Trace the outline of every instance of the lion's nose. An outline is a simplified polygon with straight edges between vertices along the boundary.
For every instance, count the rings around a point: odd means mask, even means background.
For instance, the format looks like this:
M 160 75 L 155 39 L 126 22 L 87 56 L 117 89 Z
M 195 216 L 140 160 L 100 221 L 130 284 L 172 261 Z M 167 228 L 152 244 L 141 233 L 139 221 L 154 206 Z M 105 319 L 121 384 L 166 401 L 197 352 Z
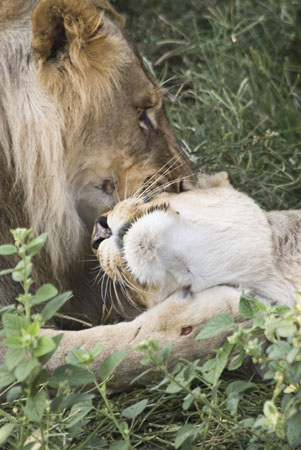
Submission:
M 102 241 L 112 236 L 112 233 L 109 227 L 107 222 L 107 218 L 105 216 L 101 216 L 96 221 L 92 237 L 91 245 L 94 250 L 97 250 Z

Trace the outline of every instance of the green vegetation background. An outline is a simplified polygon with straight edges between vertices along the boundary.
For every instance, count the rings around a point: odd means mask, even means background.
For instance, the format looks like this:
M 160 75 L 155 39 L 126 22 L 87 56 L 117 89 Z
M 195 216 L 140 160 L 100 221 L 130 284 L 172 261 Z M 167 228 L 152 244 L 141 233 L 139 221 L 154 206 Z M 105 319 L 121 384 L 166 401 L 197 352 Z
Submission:
M 166 90 L 169 117 L 184 148 L 196 164 L 200 164 L 206 172 L 225 170 L 229 171 L 232 181 L 236 187 L 250 194 L 266 209 L 300 207 L 301 191 L 300 175 L 301 171 L 301 106 L 301 2 L 297 0 L 114 0 L 115 7 L 127 17 L 127 29 L 143 55 L 151 62 L 154 72 Z

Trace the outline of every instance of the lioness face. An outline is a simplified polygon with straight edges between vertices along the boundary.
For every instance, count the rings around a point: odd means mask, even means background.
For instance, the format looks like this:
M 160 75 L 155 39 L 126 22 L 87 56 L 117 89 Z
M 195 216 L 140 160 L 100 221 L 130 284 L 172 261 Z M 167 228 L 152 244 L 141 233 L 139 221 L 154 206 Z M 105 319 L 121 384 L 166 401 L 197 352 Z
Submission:
M 248 197 L 228 186 L 205 189 L 198 189 L 180 193 L 163 193 L 145 203 L 142 198 L 132 198 L 120 203 L 106 216 L 100 217 L 96 223 L 92 243 L 102 267 L 109 277 L 130 287 L 136 294 L 137 300 L 149 307 L 161 301 L 179 289 L 196 293 L 217 285 L 227 284 L 253 288 L 264 284 L 272 276 L 273 258 L 273 247 L 270 228 L 264 212 Z
M 43 88 L 59 102 L 62 126 L 66 127 L 65 159 L 71 194 L 75 197 L 81 216 L 86 224 L 91 228 L 97 214 L 111 208 L 115 202 L 135 194 L 141 184 L 156 174 L 151 183 L 170 184 L 171 189 L 177 191 L 179 183 L 172 184 L 174 180 L 191 173 L 189 163 L 181 151 L 172 132 L 164 111 L 162 97 L 159 87 L 145 69 L 131 42 L 122 31 L 124 21 L 105 0 L 41 0 L 33 15 L 33 36 L 34 62 L 37 68 L 37 77 Z

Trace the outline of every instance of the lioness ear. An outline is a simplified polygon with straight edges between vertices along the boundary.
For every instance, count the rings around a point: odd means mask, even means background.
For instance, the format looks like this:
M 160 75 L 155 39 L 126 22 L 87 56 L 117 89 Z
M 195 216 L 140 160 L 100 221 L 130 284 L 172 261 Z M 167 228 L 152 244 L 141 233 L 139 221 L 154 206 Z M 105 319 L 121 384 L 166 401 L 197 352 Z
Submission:
M 209 175 L 201 173 L 198 174 L 198 188 L 207 189 L 211 188 L 226 187 L 232 187 L 232 186 L 229 179 L 229 175 L 228 173 L 224 171 L 225 172 L 220 172 L 213 175 Z
M 61 51 L 68 48 L 72 42 L 77 42 L 79 46 L 84 45 L 92 41 L 102 26 L 102 20 L 96 8 L 96 6 L 102 9 L 121 26 L 123 25 L 123 20 L 113 9 L 110 5 L 107 0 L 95 0 L 95 5 L 89 0 L 41 0 L 34 12 L 32 20 L 33 30 L 33 35 L 32 46 L 35 51 L 42 59 L 46 60 L 51 58 L 56 59 L 59 55 Z

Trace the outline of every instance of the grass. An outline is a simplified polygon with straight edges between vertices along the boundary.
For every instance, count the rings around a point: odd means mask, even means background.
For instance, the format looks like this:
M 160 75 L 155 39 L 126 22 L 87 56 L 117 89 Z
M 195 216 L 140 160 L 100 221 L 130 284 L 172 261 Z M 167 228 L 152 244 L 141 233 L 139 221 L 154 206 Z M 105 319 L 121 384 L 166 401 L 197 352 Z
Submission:
M 169 115 L 171 121 L 183 146 L 197 165 L 207 172 L 227 170 L 237 188 L 251 195 L 266 209 L 298 207 L 301 196 L 300 169 L 301 165 L 300 152 L 300 85 L 301 58 L 300 41 L 301 11 L 299 2 L 286 0 L 242 1 L 221 0 L 217 2 L 206 0 L 199 2 L 193 0 L 175 1 L 154 1 L 130 2 L 128 26 L 141 52 L 154 63 L 154 71 L 166 90 Z M 116 1 L 121 11 L 124 3 Z
M 160 81 L 165 91 L 169 118 L 182 145 L 196 166 L 209 173 L 224 170 L 228 171 L 235 187 L 249 194 L 265 209 L 300 208 L 301 188 L 301 122 L 300 117 L 301 85 L 301 7 L 298 0 L 201 0 L 127 0 L 114 0 L 113 5 L 127 16 L 128 29 L 150 68 Z M 164 388 L 147 387 L 111 397 L 111 405 L 118 420 L 123 409 L 143 399 L 148 399 L 148 408 L 133 421 L 131 432 L 131 446 L 145 450 L 162 449 L 173 449 L 176 433 L 186 422 L 201 425 L 203 414 L 193 408 L 183 411 L 182 406 L 185 392 L 167 394 Z M 54 429 L 53 449 L 106 449 L 120 437 L 113 422 L 102 414 L 103 402 L 97 398 L 80 435 L 68 443 L 58 427 Z M 246 449 L 253 433 L 246 429 L 238 435 L 230 422 L 217 420 L 211 415 L 205 426 L 202 439 L 180 448 L 227 449 Z M 273 392 L 270 384 L 256 380 L 256 387 L 243 396 L 238 408 L 239 420 L 262 414 L 263 402 Z M 233 380 L 249 380 L 249 375 L 241 371 L 226 373 L 214 391 L 200 380 L 201 391 L 222 411 L 226 411 L 226 389 Z M 252 448 L 273 449 L 286 449 L 274 435 L 267 445 L 263 439 L 261 446 Z M 4 409 L 11 413 L 9 406 Z

